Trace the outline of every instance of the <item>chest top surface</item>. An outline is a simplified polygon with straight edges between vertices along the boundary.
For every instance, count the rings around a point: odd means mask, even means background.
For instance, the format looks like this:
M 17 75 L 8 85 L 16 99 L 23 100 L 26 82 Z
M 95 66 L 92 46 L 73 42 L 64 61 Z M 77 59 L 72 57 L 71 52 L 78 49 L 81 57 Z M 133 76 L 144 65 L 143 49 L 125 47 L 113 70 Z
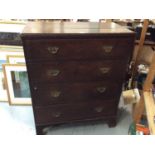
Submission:
M 114 23 L 109 23 L 91 22 L 52 22 L 42 21 L 40 22 L 31 22 L 26 25 L 22 33 L 22 36 L 37 35 L 42 35 L 40 34 L 49 35 L 97 35 L 112 34 L 133 35 L 134 33 L 134 32 L 127 29 Z

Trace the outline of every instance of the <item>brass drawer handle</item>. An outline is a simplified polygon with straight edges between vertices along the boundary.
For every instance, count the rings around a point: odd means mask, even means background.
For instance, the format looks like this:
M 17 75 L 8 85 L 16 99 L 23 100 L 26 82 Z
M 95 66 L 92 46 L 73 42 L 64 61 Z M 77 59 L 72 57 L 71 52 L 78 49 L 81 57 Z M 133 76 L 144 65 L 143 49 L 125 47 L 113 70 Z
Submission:
M 102 47 L 105 53 L 111 53 L 111 52 L 113 48 L 114 47 L 110 45 L 106 45 Z
M 100 93 L 104 93 L 106 91 L 106 87 L 97 87 L 97 91 Z
M 102 107 L 97 107 L 96 106 L 95 111 L 99 113 L 102 112 L 104 108 Z
M 54 115 L 52 116 L 57 118 L 61 116 L 61 112 L 54 112 L 52 115 Z
M 55 91 L 51 91 L 51 96 L 55 98 L 58 98 L 60 96 L 61 92 L 56 90 Z
M 47 74 L 49 75 L 47 76 L 53 76 L 54 77 L 59 75 L 60 71 L 61 70 L 55 69 L 51 70 L 49 70 Z
M 50 52 L 48 53 L 54 54 L 58 53 L 59 49 L 60 48 L 55 46 L 53 47 L 47 47 L 47 50 Z
M 102 74 L 105 74 L 109 72 L 111 68 L 107 67 L 103 67 L 99 68 L 99 69 Z

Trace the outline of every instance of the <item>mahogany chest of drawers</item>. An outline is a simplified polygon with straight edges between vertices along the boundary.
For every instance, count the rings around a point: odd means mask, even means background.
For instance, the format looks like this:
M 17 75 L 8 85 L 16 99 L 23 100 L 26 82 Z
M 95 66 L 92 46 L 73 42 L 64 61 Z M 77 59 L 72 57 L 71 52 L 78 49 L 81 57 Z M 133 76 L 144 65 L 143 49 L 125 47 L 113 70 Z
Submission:
M 37 134 L 43 134 L 42 129 L 47 126 L 63 123 L 78 121 L 98 120 L 99 119 L 104 120 L 111 126 L 115 126 L 116 122 L 118 105 L 127 68 L 132 54 L 134 43 L 134 33 L 113 23 L 100 23 L 84 22 L 80 23 L 65 22 L 61 23 L 53 22 L 35 22 L 27 24 L 21 36 L 23 43 L 30 86 Z

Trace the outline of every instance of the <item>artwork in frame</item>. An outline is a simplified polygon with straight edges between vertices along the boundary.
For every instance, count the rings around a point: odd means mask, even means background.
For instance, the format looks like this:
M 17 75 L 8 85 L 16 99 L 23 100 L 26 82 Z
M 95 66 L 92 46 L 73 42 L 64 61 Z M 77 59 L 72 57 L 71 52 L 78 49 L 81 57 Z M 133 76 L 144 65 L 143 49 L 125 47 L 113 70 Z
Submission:
M 23 47 L 22 46 L 10 45 L 0 45 L 0 51 L 13 52 L 23 52 Z
M 10 105 L 31 105 L 32 101 L 31 100 L 30 90 L 29 85 L 27 72 L 26 67 L 26 65 L 22 64 L 3 64 L 4 76 L 6 80 L 7 90 L 8 97 Z
M 24 56 L 23 47 L 19 46 L 10 46 L 0 45 L 0 102 L 7 102 L 8 100 L 7 92 L 5 83 L 4 76 L 2 68 L 2 64 L 8 63 L 7 62 L 7 55 L 11 55 L 13 56 L 17 55 L 20 56 Z

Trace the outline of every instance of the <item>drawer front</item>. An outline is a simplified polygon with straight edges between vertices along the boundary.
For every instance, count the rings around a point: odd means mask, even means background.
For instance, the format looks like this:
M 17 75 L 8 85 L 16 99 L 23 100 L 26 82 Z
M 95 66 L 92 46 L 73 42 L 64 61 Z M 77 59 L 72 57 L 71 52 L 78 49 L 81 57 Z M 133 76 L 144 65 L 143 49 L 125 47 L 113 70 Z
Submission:
M 122 80 L 123 77 L 124 79 L 124 73 L 126 70 L 126 62 L 124 61 L 119 61 L 113 60 L 115 61 L 82 61 L 78 62 L 74 61 L 68 62 L 61 62 L 41 63 L 31 63 L 27 64 L 28 70 L 30 75 L 31 81 L 44 82 L 59 82 L 78 81 L 76 82 L 85 81 L 101 81 L 104 79 L 109 79 Z
M 45 108 L 38 107 L 34 107 L 35 117 L 36 123 L 37 125 L 61 123 L 82 119 L 83 120 L 99 118 L 103 118 L 107 116 L 116 116 L 117 110 L 117 101 L 113 101 L 100 101 L 81 103 L 78 104 L 73 106 L 74 105 L 63 105 L 44 107 Z
M 61 39 L 57 40 L 51 39 L 37 40 L 25 40 L 24 45 L 25 43 L 26 51 L 25 49 L 25 54 L 27 61 L 31 60 L 35 61 L 44 60 L 66 60 L 73 59 L 77 60 L 86 59 L 94 59 L 113 58 L 115 59 L 122 58 L 126 59 L 130 53 L 132 49 L 131 43 L 133 43 L 128 38 L 116 39 L 112 39 L 109 38 L 105 39 L 82 39 L 78 40 L 78 39 L 74 40 L 70 39 Z
M 90 83 L 80 83 L 56 84 L 42 84 L 34 83 L 31 92 L 32 92 L 33 100 L 33 104 L 39 106 L 51 105 L 66 104 L 75 104 L 80 101 L 88 101 L 98 99 L 115 99 L 120 97 L 121 87 L 121 85 L 113 82 L 114 83 L 106 82 L 92 82 Z

